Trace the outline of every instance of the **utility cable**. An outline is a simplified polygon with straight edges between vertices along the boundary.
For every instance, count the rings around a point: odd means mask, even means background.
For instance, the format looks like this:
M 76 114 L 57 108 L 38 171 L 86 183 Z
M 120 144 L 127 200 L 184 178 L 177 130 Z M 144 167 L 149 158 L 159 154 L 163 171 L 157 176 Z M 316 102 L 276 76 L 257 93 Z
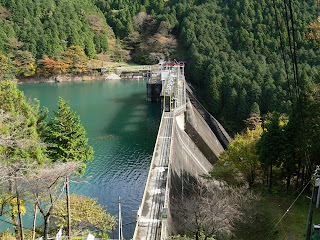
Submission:
M 267 238 L 272 234 L 274 230 L 280 223 L 283 219 L 293 206 L 305 190 L 310 183 L 312 179 L 312 177 L 305 185 L 301 192 L 298 195 L 289 207 L 282 216 L 279 220 L 275 225 L 273 228 L 268 234 L 265 239 L 269 239 Z
M 292 42 L 291 33 L 289 24 L 289 20 L 288 9 L 287 5 L 286 0 L 283 0 L 284 7 L 285 11 L 285 16 L 286 24 L 288 39 L 290 54 L 290 55 L 292 62 L 292 66 L 293 72 L 294 84 L 296 88 L 296 73 L 294 65 L 293 51 Z
M 14 226 L 15 226 L 19 228 L 20 228 L 19 224 L 15 224 L 6 220 L 0 219 L 0 221 L 11 225 Z M 23 228 L 23 229 L 30 230 L 30 228 L 24 227 Z
M 296 47 L 295 30 L 293 12 L 292 6 L 292 2 L 291 0 L 287 0 L 289 1 L 289 7 L 291 22 L 292 36 L 293 44 L 293 63 L 295 67 L 294 69 L 295 71 L 296 79 L 295 77 L 296 83 L 296 90 L 297 98 L 299 106 L 300 109 L 301 107 L 300 95 L 299 80 L 298 70 L 297 59 Z
M 310 179 L 306 184 L 302 190 L 293 202 L 282 216 L 275 226 L 274 227 L 275 229 L 282 220 L 285 216 L 290 210 L 301 195 L 304 191 L 306 188 L 310 183 L 312 179 Z
M 298 72 L 297 56 L 296 49 L 295 27 L 294 21 L 292 4 L 292 0 L 288 0 L 289 2 L 289 7 L 291 22 L 292 31 L 293 47 L 293 59 L 295 67 L 295 76 L 296 74 L 295 83 L 295 88 L 297 96 L 298 108 L 300 114 L 300 118 L 302 130 L 302 134 L 305 145 L 305 150 L 304 152 L 307 163 L 307 167 L 309 171 L 309 174 L 312 174 L 311 168 L 312 164 L 309 157 L 309 149 L 308 147 L 306 134 L 305 127 L 305 120 L 303 115 L 302 108 L 300 92 L 300 88 Z
M 293 99 L 290 84 L 288 68 L 287 63 L 285 56 L 284 45 L 280 27 L 279 19 L 278 18 L 277 9 L 276 5 L 275 0 L 273 0 L 273 3 L 275 15 L 277 25 L 278 33 L 280 40 L 280 44 L 282 56 L 283 61 L 285 66 L 285 70 L 287 82 L 288 87 L 289 95 L 291 102 L 292 111 L 294 112 L 293 101 Z

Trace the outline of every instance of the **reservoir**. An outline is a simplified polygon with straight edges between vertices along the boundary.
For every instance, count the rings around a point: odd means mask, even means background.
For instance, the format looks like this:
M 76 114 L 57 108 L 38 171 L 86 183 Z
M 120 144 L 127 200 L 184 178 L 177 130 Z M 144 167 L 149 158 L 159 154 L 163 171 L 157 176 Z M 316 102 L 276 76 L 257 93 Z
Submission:
M 124 236 L 126 240 L 132 237 L 135 226 L 134 211 L 138 209 L 141 202 L 151 160 L 161 115 L 160 104 L 153 104 L 146 101 L 146 80 L 113 80 L 111 81 L 69 82 L 19 85 L 19 89 L 24 91 L 26 98 L 36 98 L 40 100 L 41 106 L 47 106 L 50 112 L 49 117 L 52 117 L 52 110 L 57 110 L 58 96 L 62 97 L 69 102 L 71 109 L 77 112 L 87 132 L 89 143 L 94 149 L 94 160 L 88 163 L 84 176 L 80 179 L 80 183 L 72 183 L 70 192 L 97 198 L 100 204 L 106 206 L 108 212 L 115 216 L 118 216 L 118 195 L 122 198 L 122 212 Z M 116 232 L 110 234 L 110 238 L 119 237 Z

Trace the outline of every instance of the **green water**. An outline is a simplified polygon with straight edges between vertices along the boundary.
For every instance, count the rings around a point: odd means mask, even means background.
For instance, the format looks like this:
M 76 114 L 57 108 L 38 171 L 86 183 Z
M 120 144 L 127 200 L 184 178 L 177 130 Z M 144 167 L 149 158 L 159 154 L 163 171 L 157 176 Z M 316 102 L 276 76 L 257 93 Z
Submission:
M 71 108 L 80 115 L 81 121 L 88 133 L 89 143 L 93 147 L 95 152 L 93 161 L 87 164 L 86 172 L 83 178 L 88 183 L 75 184 L 71 185 L 71 192 L 97 198 L 100 204 L 107 206 L 108 211 L 114 215 L 118 215 L 118 195 L 122 198 L 124 233 L 126 240 L 132 237 L 135 225 L 132 221 L 132 210 L 138 210 L 142 197 L 152 155 L 161 114 L 159 104 L 151 104 L 146 101 L 146 81 L 141 81 L 122 80 L 120 81 L 105 81 L 83 82 L 38 84 L 31 84 L 19 85 L 19 89 L 24 91 L 27 98 L 38 98 L 43 106 L 47 106 L 51 112 L 57 108 L 58 97 L 60 96 L 69 101 Z

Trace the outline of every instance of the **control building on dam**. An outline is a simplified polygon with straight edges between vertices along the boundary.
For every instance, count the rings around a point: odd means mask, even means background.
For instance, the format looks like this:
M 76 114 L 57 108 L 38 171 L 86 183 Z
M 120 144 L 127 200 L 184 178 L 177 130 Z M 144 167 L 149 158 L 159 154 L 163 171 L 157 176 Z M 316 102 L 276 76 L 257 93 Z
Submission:
M 153 73 L 147 84 L 147 99 L 150 101 L 162 101 L 163 111 L 149 172 L 143 197 L 139 210 L 133 240 L 149 240 L 159 239 L 164 240 L 171 235 L 176 234 L 170 208 L 170 201 L 176 196 L 184 194 L 184 183 L 191 179 L 197 179 L 200 175 L 207 174 L 211 169 L 213 164 L 218 160 L 220 155 L 228 145 L 230 138 L 224 129 L 215 118 L 211 116 L 197 100 L 186 83 L 184 73 L 184 64 L 178 63 L 162 63 L 156 73 Z

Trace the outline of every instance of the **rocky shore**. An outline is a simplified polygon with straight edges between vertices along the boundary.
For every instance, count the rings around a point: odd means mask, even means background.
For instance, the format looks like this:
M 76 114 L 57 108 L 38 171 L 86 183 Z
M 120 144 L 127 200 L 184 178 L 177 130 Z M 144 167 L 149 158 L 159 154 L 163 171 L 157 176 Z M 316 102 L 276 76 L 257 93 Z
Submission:
M 19 84 L 34 83 L 45 83 L 64 82 L 85 81 L 107 80 L 116 80 L 121 79 L 120 76 L 114 73 L 103 73 L 105 74 L 98 73 L 95 73 L 91 74 L 85 74 L 71 75 L 73 74 L 58 75 L 46 77 L 40 76 L 36 77 L 22 78 L 17 79 L 17 83 Z

